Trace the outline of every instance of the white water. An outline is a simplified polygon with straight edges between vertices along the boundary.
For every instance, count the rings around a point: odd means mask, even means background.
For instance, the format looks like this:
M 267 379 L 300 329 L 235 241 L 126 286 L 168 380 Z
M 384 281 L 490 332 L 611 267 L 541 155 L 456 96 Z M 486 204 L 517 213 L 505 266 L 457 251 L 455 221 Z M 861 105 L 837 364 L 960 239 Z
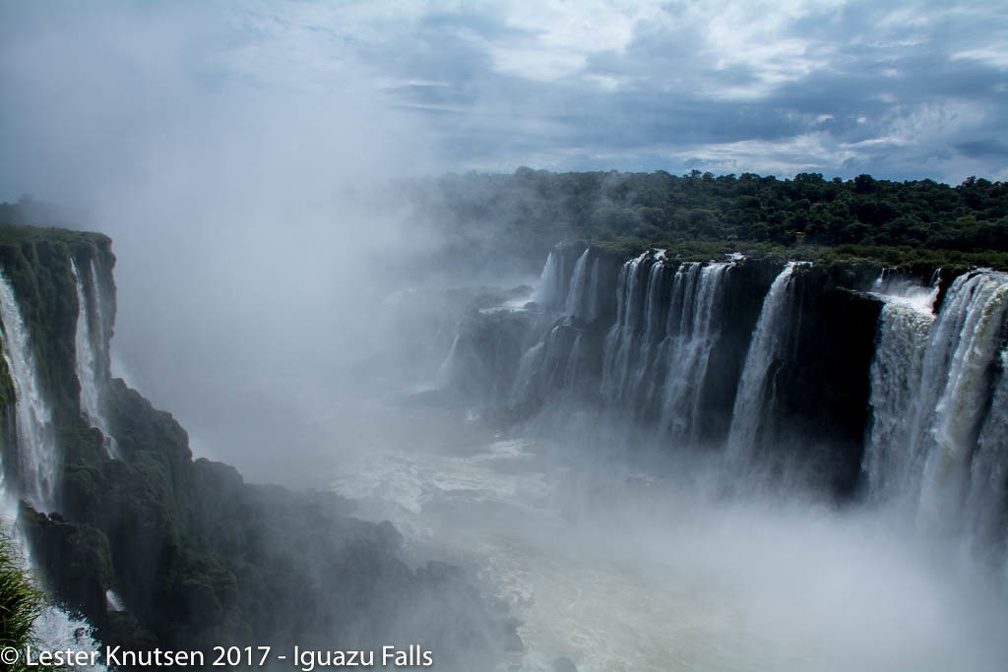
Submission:
M 100 646 L 95 640 L 91 625 L 85 621 L 71 616 L 64 611 L 54 606 L 47 606 L 33 624 L 34 648 L 38 651 L 51 651 L 71 649 L 77 651 L 101 651 Z M 13 543 L 15 554 L 14 561 L 21 567 L 27 569 L 30 574 L 32 564 L 27 544 L 16 524 L 17 516 L 17 504 L 12 494 L 0 484 L 0 532 L 7 535 Z M 101 672 L 106 670 L 105 665 L 92 665 L 76 666 L 74 669 Z
M 71 260 L 71 268 L 75 281 L 79 308 L 75 337 L 76 352 L 75 360 L 76 372 L 81 389 L 80 394 L 81 411 L 91 426 L 101 431 L 104 437 L 105 450 L 108 455 L 114 456 L 116 451 L 115 442 L 111 434 L 105 412 L 103 388 L 99 383 L 101 379 L 101 361 L 95 346 L 104 342 L 104 330 L 101 325 L 102 319 L 99 288 L 95 276 L 95 266 L 91 264 L 91 288 L 96 303 L 94 314 L 98 317 L 97 324 L 93 325 L 89 312 L 87 297 L 81 276 L 75 262 Z
M 938 532 L 992 527 L 1004 516 L 1004 481 L 996 482 L 1005 467 L 1006 451 L 1000 428 L 1004 427 L 1004 343 L 1008 305 L 1008 275 L 981 270 L 958 277 L 949 289 L 937 319 L 923 307 L 896 301 L 888 303 L 883 312 L 872 375 L 873 428 L 865 459 L 865 467 L 874 499 L 893 500 L 910 509 L 922 529 Z
M 571 316 L 586 317 L 588 313 L 587 302 L 591 297 L 588 295 L 589 279 L 587 270 L 589 251 L 587 247 L 575 263 L 570 282 L 570 288 L 567 295 L 564 312 Z
M 0 320 L 3 329 L 2 352 L 15 387 L 15 415 L 18 464 L 17 473 L 18 492 L 13 492 L 6 477 L 0 483 L 0 529 L 10 532 L 23 568 L 31 567 L 30 553 L 25 540 L 17 528 L 17 496 L 26 499 L 36 510 L 47 512 L 55 509 L 55 492 L 56 474 L 59 464 L 51 411 L 42 394 L 28 332 L 13 291 L 5 276 L 0 272 Z M 34 630 L 39 650 L 64 650 L 99 651 L 88 623 L 72 617 L 56 607 L 48 607 L 36 621 Z M 104 666 L 77 666 L 81 670 L 105 670 Z M 0 461 L 0 475 L 5 471 Z
M 781 353 L 782 339 L 790 305 L 790 289 L 796 262 L 788 262 L 773 282 L 764 300 L 747 355 L 736 395 L 727 445 L 727 458 L 731 464 L 739 464 L 745 462 L 756 448 L 756 443 L 765 410 L 769 380 L 774 361 Z
M 534 298 L 543 310 L 551 310 L 563 305 L 565 297 L 565 277 L 562 256 L 550 251 L 538 284 Z
M 879 333 L 871 373 L 871 387 L 872 423 L 870 439 L 864 458 L 864 470 L 872 498 L 878 500 L 912 482 L 915 458 L 909 442 L 907 418 L 916 416 L 919 412 L 917 407 L 929 332 L 935 316 L 929 311 L 922 310 L 898 301 L 886 302 L 880 315 Z
M 444 388 L 450 385 L 457 373 L 458 363 L 458 348 L 461 335 L 457 333 L 454 338 L 450 349 L 447 355 L 439 367 L 435 381 L 436 386 L 440 388 Z
M 528 349 L 521 357 L 509 397 L 509 406 L 514 407 L 528 399 L 540 370 L 540 362 L 546 346 L 546 341 L 540 341 Z
M 687 439 L 690 444 L 697 444 L 700 413 L 710 354 L 720 334 L 720 326 L 715 319 L 716 310 L 721 306 L 721 291 L 731 263 L 708 264 L 700 269 L 695 292 L 696 297 L 691 306 L 692 316 L 688 316 L 685 304 L 680 312 L 678 329 L 669 331 L 663 346 L 665 350 L 663 358 L 668 363 L 659 425 L 673 436 Z M 673 320 L 676 313 L 674 306 L 669 315 L 669 322 Z
M 473 438 L 471 442 L 425 452 L 412 446 L 369 448 L 338 465 L 335 490 L 360 502 L 360 514 L 375 520 L 391 519 L 406 536 L 408 548 L 420 558 L 434 556 L 469 567 L 486 580 L 487 593 L 504 601 L 521 623 L 519 631 L 526 648 L 497 669 L 515 672 L 545 671 L 559 655 L 572 659 L 580 672 L 700 670 L 798 672 L 895 671 L 1002 670 L 1008 647 L 1002 635 L 1008 623 L 1001 600 L 967 571 L 889 525 L 882 516 L 858 512 L 840 514 L 806 503 L 769 503 L 760 499 L 720 502 L 687 482 L 705 479 L 703 470 L 683 470 L 681 481 L 641 475 L 619 463 L 587 465 L 583 455 L 545 457 L 551 446 L 527 440 Z
M 640 269 L 650 254 L 646 252 L 636 258 L 625 263 L 619 273 L 617 291 L 617 314 L 615 323 L 608 332 L 605 343 L 601 389 L 602 397 L 612 406 L 627 405 L 630 401 L 630 381 L 641 376 L 647 365 L 648 354 L 639 342 L 641 332 L 647 327 L 647 323 L 642 323 L 644 317 L 638 308 L 640 304 L 651 305 L 651 301 L 646 301 L 649 283 L 639 281 Z
M 710 353 L 720 337 L 721 323 L 719 312 L 724 281 L 733 262 L 671 264 L 659 252 L 645 275 L 641 269 L 647 254 L 625 263 L 619 275 L 616 322 L 609 332 L 604 346 L 601 394 L 611 407 L 632 415 L 653 412 L 658 418 L 658 430 L 674 440 L 677 445 L 694 444 L 698 441 L 699 422 Z
M 55 509 L 55 495 L 56 475 L 59 463 L 51 411 L 42 393 L 28 332 L 13 291 L 5 276 L 0 272 L 0 318 L 3 328 L 3 355 L 14 384 L 16 398 L 15 409 L 18 460 L 17 469 L 18 495 L 26 499 L 36 510 L 47 512 Z
M 987 556 L 1003 564 L 991 571 L 983 556 L 961 552 L 961 546 L 944 535 L 923 534 L 907 522 L 900 502 L 910 500 L 923 531 L 945 527 L 949 513 L 993 550 L 1004 541 L 1005 475 L 1008 474 L 1008 350 L 1004 348 L 1005 276 L 986 272 L 959 279 L 948 295 L 937 319 L 931 312 L 937 289 L 902 284 L 897 278 L 878 285 L 876 294 L 885 300 L 872 370 L 874 420 L 864 466 L 873 504 L 837 511 L 779 492 L 770 497 L 756 488 L 734 499 L 715 494 L 723 485 L 723 463 L 718 459 L 666 457 L 682 461 L 665 468 L 633 467 L 626 453 L 601 458 L 598 449 L 621 430 L 608 426 L 604 413 L 592 417 L 568 404 L 569 428 L 546 434 L 564 437 L 559 445 L 540 433 L 471 440 L 418 452 L 414 447 L 386 443 L 339 464 L 336 490 L 363 502 L 362 514 L 398 524 L 418 558 L 441 553 L 445 559 L 475 568 L 487 580 L 486 591 L 504 601 L 521 621 L 520 634 L 527 648 L 500 667 L 511 671 L 552 670 L 552 661 L 562 655 L 576 662 L 580 672 L 630 670 L 1004 671 L 1008 660 L 1008 598 L 999 571 L 1008 579 L 1003 553 Z M 690 379 L 700 388 L 719 325 L 713 309 L 730 265 L 682 264 L 658 291 L 658 279 L 671 270 L 656 256 L 647 267 L 648 254 L 626 263 L 618 276 L 617 318 L 604 343 L 603 395 L 611 406 L 634 405 L 660 390 L 683 427 L 696 422 L 696 392 L 677 395 L 668 391 Z M 790 306 L 790 285 L 796 263 L 782 269 L 766 296 L 748 353 L 729 440 L 744 460 L 755 441 L 767 402 L 767 374 L 779 355 Z M 570 355 L 561 371 L 565 395 L 574 389 L 583 341 L 579 332 L 565 344 L 561 323 L 555 324 L 524 354 L 512 396 L 527 397 L 527 390 L 541 386 L 565 346 Z M 668 368 L 663 388 L 655 361 Z

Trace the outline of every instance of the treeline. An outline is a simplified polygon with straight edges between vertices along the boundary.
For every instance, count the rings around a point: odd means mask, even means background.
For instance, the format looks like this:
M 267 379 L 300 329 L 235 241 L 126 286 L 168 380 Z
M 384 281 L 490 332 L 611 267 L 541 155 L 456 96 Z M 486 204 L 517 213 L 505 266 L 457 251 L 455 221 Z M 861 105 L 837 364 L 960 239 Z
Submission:
M 819 173 L 802 173 L 789 180 L 751 174 L 717 176 L 697 171 L 678 177 L 663 171 L 648 173 L 591 172 L 559 173 L 520 168 L 512 175 L 475 174 L 451 175 L 439 179 L 431 190 L 416 195 L 460 246 L 475 247 L 491 239 L 519 253 L 536 251 L 561 239 L 574 239 L 596 244 L 625 247 L 694 245 L 699 241 L 763 244 L 787 248 L 802 246 L 954 251 L 961 253 L 1008 253 L 1008 184 L 972 177 L 955 187 L 929 180 L 894 182 L 861 175 L 851 180 L 825 179 Z M 1004 254 L 991 254 L 991 259 L 1002 260 Z

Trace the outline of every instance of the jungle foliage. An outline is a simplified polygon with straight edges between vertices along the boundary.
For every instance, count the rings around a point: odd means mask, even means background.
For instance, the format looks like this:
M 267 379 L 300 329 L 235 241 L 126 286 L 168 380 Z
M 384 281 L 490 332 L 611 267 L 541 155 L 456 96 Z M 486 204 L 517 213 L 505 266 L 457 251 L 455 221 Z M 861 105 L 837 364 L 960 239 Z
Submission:
M 663 171 L 648 173 L 592 172 L 562 173 L 520 168 L 512 175 L 474 173 L 444 176 L 432 184 L 416 185 L 415 198 L 452 238 L 456 251 L 477 252 L 494 248 L 541 259 L 543 250 L 562 240 L 591 244 L 626 253 L 659 246 L 694 257 L 733 251 L 790 256 L 868 259 L 888 264 L 908 262 L 973 264 L 1008 267 L 1008 184 L 972 177 L 955 187 L 927 179 L 901 182 L 875 179 L 866 173 L 850 180 L 826 179 L 819 173 L 802 173 L 789 180 L 751 174 L 717 176 L 697 171 L 678 177 Z

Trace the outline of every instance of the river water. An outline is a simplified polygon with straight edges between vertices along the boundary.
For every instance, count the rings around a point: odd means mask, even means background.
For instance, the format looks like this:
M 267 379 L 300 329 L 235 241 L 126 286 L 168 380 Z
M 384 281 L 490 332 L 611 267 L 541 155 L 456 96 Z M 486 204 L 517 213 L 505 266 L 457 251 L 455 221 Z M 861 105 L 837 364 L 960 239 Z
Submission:
M 557 657 L 569 657 L 581 672 L 701 670 L 790 671 L 1003 670 L 1008 659 L 1008 598 L 953 542 L 904 531 L 899 518 L 878 507 L 837 510 L 794 493 L 748 488 L 745 495 L 726 495 L 721 464 L 653 464 L 579 449 L 576 438 L 522 429 L 506 436 L 483 429 L 477 419 L 441 416 L 377 404 L 357 414 L 379 417 L 386 411 L 385 427 L 414 425 L 392 440 L 360 433 L 360 451 L 341 454 L 335 467 L 334 490 L 359 502 L 358 516 L 392 521 L 405 536 L 407 552 L 419 560 L 433 557 L 466 566 L 481 578 L 487 594 L 506 603 L 517 620 L 525 648 L 499 668 L 518 671 L 551 670 Z M 434 437 L 425 429 L 447 421 L 457 426 Z

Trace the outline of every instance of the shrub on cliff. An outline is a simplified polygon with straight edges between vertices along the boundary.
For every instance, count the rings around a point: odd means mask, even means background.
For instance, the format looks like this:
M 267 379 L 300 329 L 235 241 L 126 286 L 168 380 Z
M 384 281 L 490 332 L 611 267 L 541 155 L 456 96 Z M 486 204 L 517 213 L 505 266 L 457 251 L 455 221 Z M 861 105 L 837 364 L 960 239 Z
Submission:
M 44 611 L 46 604 L 44 596 L 34 585 L 27 574 L 18 563 L 17 552 L 9 538 L 0 531 L 0 650 L 9 647 L 22 651 L 32 640 L 33 626 L 36 620 Z M 28 669 L 20 662 L 6 668 L 13 672 Z

